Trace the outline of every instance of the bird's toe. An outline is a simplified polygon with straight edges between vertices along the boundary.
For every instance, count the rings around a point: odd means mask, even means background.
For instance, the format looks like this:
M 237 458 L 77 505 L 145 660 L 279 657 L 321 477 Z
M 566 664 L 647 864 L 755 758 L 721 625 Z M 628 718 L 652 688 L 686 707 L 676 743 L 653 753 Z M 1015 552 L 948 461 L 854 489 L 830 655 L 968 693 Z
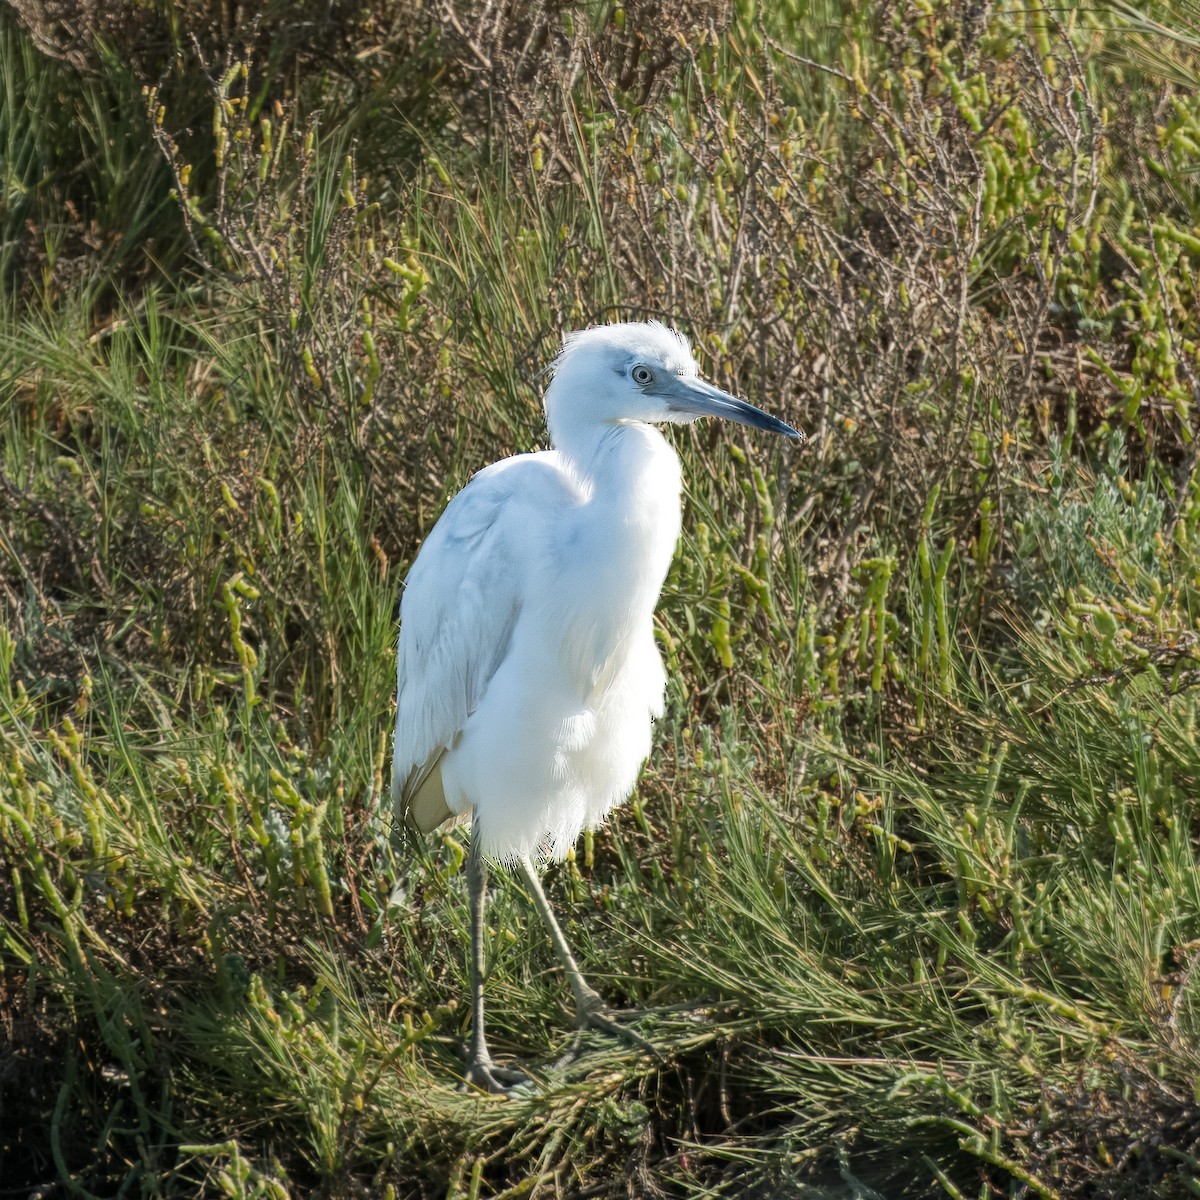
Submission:
M 513 1088 L 533 1082 L 529 1075 L 518 1069 L 499 1066 L 489 1058 L 473 1060 L 468 1066 L 464 1076 L 464 1089 L 474 1088 L 495 1095 L 507 1095 Z
M 577 1029 L 585 1029 L 593 1027 L 593 1017 L 612 1019 L 612 1015 L 601 995 L 593 989 L 585 986 L 576 993 L 576 1013 L 575 1024 Z
M 658 1059 L 663 1057 L 653 1044 L 633 1029 L 619 1022 L 622 1018 L 627 1019 L 638 1016 L 636 1012 L 616 1012 L 608 1008 L 597 994 L 593 993 L 595 1003 L 581 1002 L 577 1008 L 576 1019 L 576 1029 L 580 1031 L 592 1030 L 610 1035 L 628 1043 Z

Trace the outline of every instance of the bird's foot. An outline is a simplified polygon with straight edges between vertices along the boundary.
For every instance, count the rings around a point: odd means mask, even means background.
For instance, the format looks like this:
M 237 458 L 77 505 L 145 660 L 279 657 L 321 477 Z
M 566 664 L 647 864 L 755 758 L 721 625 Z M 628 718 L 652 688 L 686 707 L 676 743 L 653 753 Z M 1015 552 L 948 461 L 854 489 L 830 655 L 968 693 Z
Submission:
M 605 1033 L 624 1041 L 660 1060 L 662 1056 L 655 1046 L 634 1030 L 619 1022 L 635 1016 L 637 1012 L 617 1012 L 608 1008 L 601 995 L 589 988 L 577 995 L 575 1027 L 580 1033 L 590 1029 Z M 577 1037 L 573 1054 L 578 1054 L 579 1041 Z
M 485 1051 L 485 1054 L 474 1054 L 465 1071 L 463 1090 L 474 1088 L 495 1095 L 508 1095 L 513 1088 L 533 1082 L 529 1076 L 518 1069 L 498 1066 Z

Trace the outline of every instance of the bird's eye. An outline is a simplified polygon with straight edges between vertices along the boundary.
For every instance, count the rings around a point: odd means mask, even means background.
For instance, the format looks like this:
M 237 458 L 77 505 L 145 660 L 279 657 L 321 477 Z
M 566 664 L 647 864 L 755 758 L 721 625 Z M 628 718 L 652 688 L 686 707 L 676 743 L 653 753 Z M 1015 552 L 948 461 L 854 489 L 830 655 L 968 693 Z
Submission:
M 641 386 L 645 386 L 651 382 L 653 378 L 653 373 L 646 366 L 638 365 L 633 368 L 631 375 L 634 382 Z

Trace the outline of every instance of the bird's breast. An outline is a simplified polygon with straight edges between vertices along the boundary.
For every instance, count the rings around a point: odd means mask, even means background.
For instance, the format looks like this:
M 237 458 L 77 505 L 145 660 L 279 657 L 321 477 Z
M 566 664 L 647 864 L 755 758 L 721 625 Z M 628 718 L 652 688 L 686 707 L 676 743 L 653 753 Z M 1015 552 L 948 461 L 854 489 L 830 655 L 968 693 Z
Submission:
M 647 691 L 646 703 L 652 707 L 657 703 L 651 693 L 661 690 L 661 671 L 653 634 L 653 614 L 674 547 L 674 536 L 660 526 L 655 531 L 627 529 L 609 530 L 604 538 L 591 538 L 558 566 L 561 583 L 546 590 L 553 598 L 541 629 L 549 635 L 539 642 L 556 660 L 551 669 L 566 681 L 580 709 L 597 711 L 612 697 Z
M 595 462 L 582 490 L 585 498 L 561 525 L 561 536 L 554 545 L 545 594 L 557 609 L 549 624 L 558 624 L 565 635 L 554 643 L 560 647 L 563 666 L 574 674 L 580 702 L 594 708 L 610 690 L 636 686 L 636 680 L 648 678 L 652 690 L 661 671 L 653 641 L 653 614 L 680 532 L 680 475 L 677 457 L 659 434 L 648 426 L 618 427 Z

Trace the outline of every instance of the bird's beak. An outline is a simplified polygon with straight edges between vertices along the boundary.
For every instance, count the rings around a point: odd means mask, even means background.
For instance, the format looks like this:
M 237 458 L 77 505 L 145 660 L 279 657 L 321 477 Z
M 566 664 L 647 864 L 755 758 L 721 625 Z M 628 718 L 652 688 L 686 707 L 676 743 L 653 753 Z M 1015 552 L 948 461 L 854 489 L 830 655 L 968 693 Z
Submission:
M 805 435 L 788 424 L 756 407 L 725 392 L 697 378 L 676 376 L 661 383 L 652 391 L 666 400 L 672 412 L 688 417 L 713 416 L 733 421 L 751 427 L 785 435 L 802 441 Z

